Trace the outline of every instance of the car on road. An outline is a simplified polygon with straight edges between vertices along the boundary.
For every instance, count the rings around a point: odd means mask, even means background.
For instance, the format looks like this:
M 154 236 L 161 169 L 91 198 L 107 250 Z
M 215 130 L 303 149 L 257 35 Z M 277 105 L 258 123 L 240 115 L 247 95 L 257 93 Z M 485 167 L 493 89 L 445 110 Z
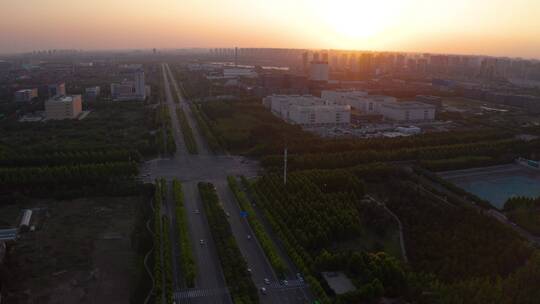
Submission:
M 270 284 L 270 280 L 267 278 L 265 278 L 264 281 L 265 284 L 269 285 Z
M 265 292 L 267 291 L 265 287 L 261 287 L 260 290 L 263 295 L 264 295 L 268 294 Z
M 251 240 L 252 236 L 251 238 L 251 235 L 247 235 L 247 239 L 250 240 Z
M 203 239 L 200 240 L 200 244 L 202 247 L 205 243 Z
M 252 273 L 252 269 L 251 268 L 247 268 L 247 271 L 250 273 Z
M 281 283 L 282 285 L 287 286 L 288 286 L 288 281 L 286 280 L 282 280 Z
M 201 213 L 200 212 L 199 209 L 195 209 L 194 213 L 197 214 Z
M 226 212 L 226 216 L 229 217 L 230 217 L 230 213 L 228 212 Z
M 301 274 L 302 273 L 297 273 L 296 275 L 297 279 L 301 282 L 304 282 L 304 280 Z

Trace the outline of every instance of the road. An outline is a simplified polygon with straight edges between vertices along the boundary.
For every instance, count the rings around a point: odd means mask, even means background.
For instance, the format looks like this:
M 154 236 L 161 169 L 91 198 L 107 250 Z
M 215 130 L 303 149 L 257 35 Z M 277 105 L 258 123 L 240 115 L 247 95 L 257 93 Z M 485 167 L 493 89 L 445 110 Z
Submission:
M 176 233 L 176 221 L 174 209 L 174 203 L 169 193 L 167 200 L 167 211 L 172 223 L 171 237 L 173 237 L 174 257 L 173 266 L 176 291 L 176 303 L 231 303 L 222 272 L 215 246 L 212 240 L 198 191 L 196 180 L 183 183 L 185 207 L 188 214 L 187 221 L 191 244 L 196 262 L 197 275 L 194 289 L 187 290 L 178 282 L 181 277 L 181 270 L 176 266 L 179 257 L 178 248 L 178 239 Z M 181 172 L 187 172 L 205 166 L 204 160 L 192 162 L 185 146 L 176 115 L 176 108 L 170 88 L 168 75 L 163 68 L 164 85 L 166 93 L 166 100 L 170 110 L 173 134 L 177 147 L 177 151 L 172 159 L 151 162 L 153 170 L 151 178 L 164 177 L 169 181 Z M 201 246 L 198 241 L 205 240 L 205 245 Z M 185 165 L 191 163 L 197 164 L 191 167 Z M 195 214 L 195 210 L 200 210 L 200 214 Z M 169 189 L 173 186 L 169 182 Z M 189 175 L 183 175 L 184 179 Z
M 169 192 L 164 210 L 171 219 L 172 234 L 175 260 L 173 264 L 176 291 L 175 295 L 176 303 L 232 303 L 226 286 L 216 250 L 206 218 L 197 186 L 198 181 L 211 182 L 215 184 L 218 195 L 224 208 L 230 215 L 229 221 L 240 250 L 252 271 L 252 279 L 258 287 L 265 287 L 268 291 L 266 295 L 260 294 L 261 303 L 307 303 L 309 299 L 306 284 L 292 279 L 287 286 L 280 285 L 262 249 L 254 237 L 248 240 L 247 235 L 254 235 L 246 219 L 240 217 L 240 210 L 233 194 L 227 185 L 226 177 L 232 175 L 256 176 L 259 171 L 258 163 L 240 156 L 217 155 L 210 151 L 199 129 L 187 100 L 183 99 L 178 86 L 168 65 L 163 64 L 163 72 L 166 102 L 170 110 L 173 134 L 177 148 L 175 155 L 170 158 L 155 159 L 145 163 L 141 171 L 148 173 L 147 180 L 152 182 L 155 178 L 164 177 L 170 182 L 174 177 L 180 180 L 183 186 L 189 233 L 197 268 L 195 288 L 191 289 L 185 288 L 178 265 L 178 244 L 175 227 L 174 203 Z M 191 156 L 187 151 L 176 114 L 177 106 L 182 108 L 192 129 L 199 153 Z M 180 102 L 174 103 L 173 93 Z M 270 284 L 265 284 L 265 278 L 270 279 Z M 204 240 L 206 244 L 200 245 L 200 240 Z

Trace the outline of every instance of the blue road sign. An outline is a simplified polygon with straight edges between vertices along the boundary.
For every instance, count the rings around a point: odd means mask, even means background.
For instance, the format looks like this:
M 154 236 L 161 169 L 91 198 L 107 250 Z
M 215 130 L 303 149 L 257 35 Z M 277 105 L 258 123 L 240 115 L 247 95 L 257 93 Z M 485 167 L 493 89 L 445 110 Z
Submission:
M 240 213 L 241 217 L 246 218 L 248 216 L 248 212 L 246 211 L 241 211 Z

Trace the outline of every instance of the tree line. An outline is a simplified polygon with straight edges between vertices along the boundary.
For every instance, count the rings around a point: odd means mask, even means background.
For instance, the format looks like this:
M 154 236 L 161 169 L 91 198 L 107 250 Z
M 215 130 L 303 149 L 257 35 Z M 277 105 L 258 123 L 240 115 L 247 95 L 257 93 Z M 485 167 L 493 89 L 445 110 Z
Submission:
M 40 166 L 53 166 L 77 164 L 100 163 L 126 161 L 139 162 L 142 156 L 135 150 L 117 149 L 112 149 L 84 150 L 68 150 L 46 151 L 28 151 L 30 152 L 21 151 L 6 153 L 0 156 L 0 167 L 17 167 Z
M 207 121 L 200 110 L 198 105 L 193 102 L 190 106 L 191 110 L 195 117 L 199 128 L 206 140 L 210 149 L 214 152 L 218 152 L 222 150 L 222 146 L 219 141 L 214 134 Z
M 231 228 L 226 216 L 225 212 L 222 207 L 214 187 L 211 183 L 206 183 L 200 182 L 198 186 L 213 239 L 215 243 L 227 285 L 231 294 L 234 303 L 238 304 L 259 303 L 257 289 L 253 282 L 247 269 L 247 264 L 240 251 L 231 230 Z
M 360 164 L 374 162 L 385 162 L 447 159 L 460 157 L 465 155 L 470 156 L 486 156 L 495 157 L 503 155 L 513 155 L 515 156 L 530 152 L 540 147 L 540 140 L 527 142 L 519 140 L 509 139 L 463 144 L 446 145 L 430 147 L 422 147 L 380 151 L 376 150 L 369 150 L 337 153 L 319 154 L 291 155 L 288 159 L 288 165 L 291 170 L 300 170 L 320 168 L 321 169 L 329 169 L 351 167 Z M 266 157 L 262 159 L 262 164 L 266 167 L 278 167 L 282 165 L 283 160 L 282 156 L 275 155 Z
M 186 116 L 184 112 L 181 108 L 177 108 L 176 111 L 178 119 L 183 136 L 185 144 L 187 149 L 190 154 L 198 154 L 197 146 L 193 133 L 193 131 L 187 120 Z
M 284 278 L 288 270 L 284 261 L 279 253 L 277 248 L 266 231 L 263 226 L 257 218 L 255 210 L 251 204 L 245 192 L 242 191 L 235 177 L 229 176 L 227 178 L 229 186 L 241 208 L 248 213 L 247 219 L 251 227 L 272 267 L 277 274 L 279 278 Z
M 175 203 L 175 210 L 178 235 L 180 247 L 180 263 L 184 279 L 188 288 L 193 288 L 195 284 L 195 279 L 197 270 L 196 267 L 190 240 L 189 235 L 186 211 L 184 205 L 184 197 L 181 183 L 175 178 L 172 183 L 173 189 L 173 196 Z

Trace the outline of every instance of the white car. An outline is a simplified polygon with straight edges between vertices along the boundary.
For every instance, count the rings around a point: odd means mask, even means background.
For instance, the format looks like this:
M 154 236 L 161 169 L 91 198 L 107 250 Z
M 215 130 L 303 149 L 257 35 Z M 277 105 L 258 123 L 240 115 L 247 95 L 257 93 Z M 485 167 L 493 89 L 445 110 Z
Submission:
M 265 287 L 261 287 L 261 289 L 260 290 L 263 295 L 266 295 L 266 288 Z
M 199 209 L 196 209 L 194 212 L 195 214 L 199 214 L 200 213 Z
M 251 268 L 247 268 L 247 270 L 250 274 L 252 272 Z
M 267 278 L 265 278 L 264 281 L 265 284 L 269 285 L 270 284 L 270 280 Z
M 251 238 L 251 235 L 247 235 L 247 239 L 250 240 L 251 240 L 252 236 Z
M 205 243 L 203 239 L 200 240 L 200 244 L 202 247 Z

